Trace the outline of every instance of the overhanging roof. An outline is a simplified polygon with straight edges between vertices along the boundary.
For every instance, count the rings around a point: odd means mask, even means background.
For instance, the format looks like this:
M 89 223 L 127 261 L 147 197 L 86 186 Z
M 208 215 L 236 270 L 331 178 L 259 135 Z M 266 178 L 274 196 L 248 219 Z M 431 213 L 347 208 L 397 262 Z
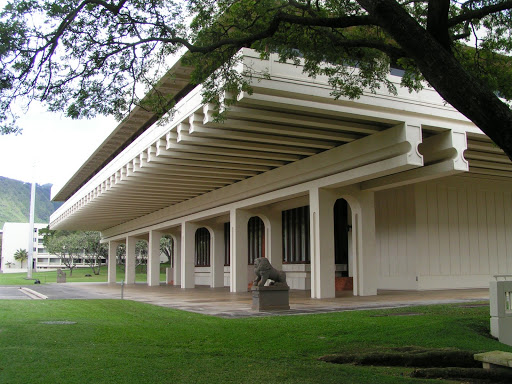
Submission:
M 114 130 L 65 184 L 51 196 L 53 201 L 66 201 L 106 165 L 127 147 L 152 125 L 159 119 L 157 115 L 141 107 L 137 106 L 121 122 Z M 156 88 L 158 92 L 167 95 L 174 95 L 170 101 L 172 103 L 177 103 L 196 86 L 190 82 L 190 78 L 193 68 L 185 66 L 181 63 L 181 59 L 176 62 L 162 79 Z
M 433 90 L 426 90 L 419 96 L 411 95 L 405 90 L 397 97 L 386 94 L 367 95 L 356 101 L 332 99 L 326 79 L 307 79 L 296 66 L 275 62 L 270 63 L 272 80 L 264 78 L 254 80 L 254 94 L 240 94 L 238 104 L 228 109 L 224 123 L 215 123 L 211 106 L 203 104 L 199 89 L 188 88 L 186 81 L 191 69 L 177 66 L 177 71 L 183 70 L 182 94 L 173 123 L 165 127 L 147 129 L 156 119 L 143 111 L 136 111 L 124 121 L 57 195 L 68 200 L 51 218 L 52 227 L 58 229 L 87 229 L 104 230 L 239 182 L 249 183 L 256 176 L 374 134 L 407 120 L 423 125 L 424 134 L 439 134 L 439 127 L 455 127 L 468 136 L 468 154 L 470 170 L 480 173 L 503 176 L 512 176 L 512 165 L 499 148 L 492 146 L 481 132 L 441 99 Z M 253 68 L 260 66 L 262 74 L 269 63 L 247 53 Z M 436 154 L 444 159 L 453 156 L 448 148 L 446 153 Z

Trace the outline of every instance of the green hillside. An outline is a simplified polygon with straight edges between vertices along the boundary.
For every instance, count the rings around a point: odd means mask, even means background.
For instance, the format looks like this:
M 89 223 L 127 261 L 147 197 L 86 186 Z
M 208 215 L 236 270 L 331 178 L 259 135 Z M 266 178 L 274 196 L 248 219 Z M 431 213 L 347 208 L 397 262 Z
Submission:
M 29 222 L 30 192 L 32 184 L 3 177 L 0 177 L 0 230 L 6 222 Z M 36 185 L 35 220 L 36 223 L 48 223 L 50 216 L 62 203 L 54 203 L 50 201 L 51 184 Z

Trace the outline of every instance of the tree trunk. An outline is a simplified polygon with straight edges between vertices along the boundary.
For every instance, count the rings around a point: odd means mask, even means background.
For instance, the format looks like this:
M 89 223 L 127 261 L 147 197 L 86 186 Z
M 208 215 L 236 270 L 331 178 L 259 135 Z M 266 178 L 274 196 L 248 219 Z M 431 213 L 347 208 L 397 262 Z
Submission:
M 512 110 L 504 103 L 486 86 L 467 72 L 450 52 L 445 49 L 415 20 L 394 0 L 357 0 L 359 4 L 367 10 L 369 14 L 378 20 L 381 27 L 391 34 L 404 51 L 414 60 L 427 81 L 444 99 L 481 129 L 488 136 L 512 159 Z

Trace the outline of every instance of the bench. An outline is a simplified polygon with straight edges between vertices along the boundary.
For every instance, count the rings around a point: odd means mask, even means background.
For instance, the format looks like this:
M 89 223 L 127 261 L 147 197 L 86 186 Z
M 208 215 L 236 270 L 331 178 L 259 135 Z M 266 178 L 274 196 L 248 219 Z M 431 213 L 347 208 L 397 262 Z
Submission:
M 474 355 L 474 360 L 481 361 L 484 369 L 501 369 L 504 367 L 508 368 L 512 368 L 512 353 L 508 352 L 498 351 L 489 351 L 491 352 L 480 353 Z

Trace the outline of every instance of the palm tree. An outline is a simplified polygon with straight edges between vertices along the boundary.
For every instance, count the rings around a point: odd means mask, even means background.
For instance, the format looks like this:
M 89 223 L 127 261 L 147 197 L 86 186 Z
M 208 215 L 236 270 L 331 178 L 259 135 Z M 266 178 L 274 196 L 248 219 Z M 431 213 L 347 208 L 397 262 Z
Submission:
M 14 259 L 21 262 L 21 268 L 23 268 L 23 262 L 28 259 L 28 254 L 27 250 L 23 249 L 18 249 L 14 254 Z

